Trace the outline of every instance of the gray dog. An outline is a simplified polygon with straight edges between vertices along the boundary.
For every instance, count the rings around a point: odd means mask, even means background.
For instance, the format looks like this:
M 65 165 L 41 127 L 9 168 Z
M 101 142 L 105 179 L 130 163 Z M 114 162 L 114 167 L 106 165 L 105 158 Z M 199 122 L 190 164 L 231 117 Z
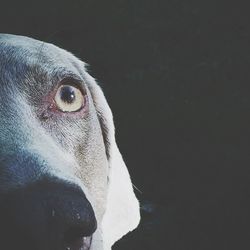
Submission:
M 138 202 L 134 194 L 129 174 L 115 142 L 114 128 L 112 114 L 101 89 L 86 71 L 84 63 L 68 52 L 53 45 L 22 36 L 0 34 L 0 191 L 0 247 L 4 250 L 108 250 L 119 239 L 138 225 L 140 219 Z

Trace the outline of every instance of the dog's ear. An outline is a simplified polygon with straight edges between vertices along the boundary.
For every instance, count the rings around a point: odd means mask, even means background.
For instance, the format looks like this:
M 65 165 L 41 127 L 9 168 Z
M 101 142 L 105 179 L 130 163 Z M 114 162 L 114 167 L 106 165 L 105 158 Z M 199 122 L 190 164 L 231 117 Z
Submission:
M 126 166 L 117 146 L 115 138 L 115 131 L 113 121 L 112 113 L 101 89 L 92 77 L 88 75 L 88 81 L 91 81 L 89 87 L 99 118 L 100 123 L 102 128 L 106 151 L 110 166 L 109 185 L 106 211 L 102 223 L 102 230 L 105 249 L 109 249 L 117 240 L 130 231 L 136 228 L 140 220 L 139 203 L 134 193 L 132 183 Z

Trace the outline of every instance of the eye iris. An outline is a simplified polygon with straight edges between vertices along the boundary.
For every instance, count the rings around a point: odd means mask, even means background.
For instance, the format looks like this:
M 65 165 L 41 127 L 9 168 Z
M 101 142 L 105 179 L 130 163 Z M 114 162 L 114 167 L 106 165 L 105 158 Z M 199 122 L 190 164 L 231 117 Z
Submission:
M 76 97 L 75 91 L 72 87 L 68 86 L 63 86 L 65 87 L 61 88 L 60 95 L 61 100 L 65 103 L 71 104 L 75 101 Z
M 83 94 L 80 89 L 71 85 L 61 85 L 57 91 L 55 96 L 54 99 L 55 104 L 58 109 L 63 112 L 74 112 L 78 111 L 83 107 L 85 103 L 85 99 Z

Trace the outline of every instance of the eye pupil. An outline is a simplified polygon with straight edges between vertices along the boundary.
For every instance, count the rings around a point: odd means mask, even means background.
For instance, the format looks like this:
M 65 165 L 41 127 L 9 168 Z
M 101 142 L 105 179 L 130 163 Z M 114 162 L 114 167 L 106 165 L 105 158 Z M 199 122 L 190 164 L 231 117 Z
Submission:
M 71 104 L 72 103 L 75 101 L 76 97 L 74 88 L 73 88 L 70 86 L 65 86 L 61 88 L 60 95 L 61 100 L 65 103 Z

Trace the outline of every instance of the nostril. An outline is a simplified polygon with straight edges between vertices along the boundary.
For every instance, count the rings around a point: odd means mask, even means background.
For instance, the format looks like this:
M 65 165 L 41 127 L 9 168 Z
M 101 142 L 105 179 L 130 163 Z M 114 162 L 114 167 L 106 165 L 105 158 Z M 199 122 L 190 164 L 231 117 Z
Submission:
M 73 227 L 75 228 L 71 228 L 65 232 L 64 237 L 64 239 L 66 243 L 70 243 L 74 241 L 79 238 L 83 238 L 85 236 L 83 232 L 84 232 L 84 229 L 80 227 Z
M 64 250 L 89 250 L 91 243 L 92 237 L 90 236 L 84 236 L 83 232 L 84 232 L 83 228 L 79 227 L 74 227 L 76 228 L 72 228 L 65 232 L 64 238 L 66 249 Z
M 66 247 L 65 250 L 89 250 L 91 245 L 92 237 L 82 237 L 84 238 L 80 238 L 76 239 L 73 241 L 67 244 L 66 243 Z
M 95 218 L 93 221 L 93 219 L 89 221 L 87 220 L 86 219 L 84 224 L 72 225 L 66 230 L 63 236 L 64 241 L 66 248 L 64 249 L 69 250 L 89 250 L 91 245 L 92 237 L 92 235 L 96 229 L 97 225 Z

